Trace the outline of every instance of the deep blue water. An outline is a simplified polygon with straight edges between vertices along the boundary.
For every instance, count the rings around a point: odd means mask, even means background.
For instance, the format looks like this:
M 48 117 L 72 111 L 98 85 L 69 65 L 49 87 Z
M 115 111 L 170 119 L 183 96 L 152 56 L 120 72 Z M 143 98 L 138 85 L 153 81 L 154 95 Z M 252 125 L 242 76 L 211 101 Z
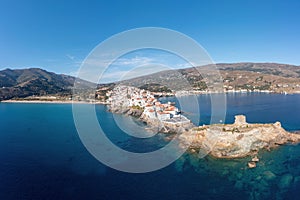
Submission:
M 300 95 L 297 94 L 291 95 L 273 94 L 255 93 L 230 93 L 226 95 L 226 103 L 227 101 L 226 116 L 225 123 L 234 123 L 234 115 L 242 114 L 246 115 L 248 122 L 255 123 L 255 122 L 262 123 L 272 123 L 278 121 L 280 121 L 285 129 L 292 131 L 293 130 L 300 130 Z M 211 117 L 211 98 L 209 94 L 205 95 L 200 95 L 198 98 L 199 107 L 200 115 L 200 125 L 205 124 L 209 124 Z M 176 98 L 171 97 L 167 98 L 161 98 L 162 102 L 172 101 L 179 102 Z M 193 108 L 184 114 L 191 117 L 190 118 L 194 117 Z M 189 97 L 187 96 L 179 97 L 179 98 L 183 99 L 182 103 L 188 102 Z M 214 94 L 217 100 L 222 95 Z
M 192 154 L 185 154 L 174 163 L 163 169 L 153 172 L 142 174 L 131 174 L 117 171 L 106 167 L 89 154 L 81 142 L 77 133 L 72 116 L 72 105 L 64 104 L 16 104 L 0 103 L 0 199 L 123 199 L 298 199 L 300 192 L 300 145 L 283 146 L 271 152 L 261 152 L 259 156 L 261 160 L 256 169 L 248 169 L 246 165 L 249 158 L 230 160 L 221 160 L 208 157 L 201 159 Z M 280 121 L 287 130 L 300 130 L 300 95 L 252 94 L 229 94 L 227 98 L 227 113 L 226 122 L 233 122 L 234 114 L 245 114 L 249 122 L 271 122 Z M 165 135 L 160 134 L 150 139 L 138 139 L 128 136 L 115 124 L 112 113 L 107 112 L 105 106 L 97 105 L 96 109 L 98 117 L 102 127 L 114 143 L 126 150 L 138 152 L 145 152 L 160 148 L 166 144 Z M 200 96 L 201 124 L 208 124 L 210 118 L 209 95 Z M 129 117 L 121 116 L 115 116 L 126 123 Z M 193 113 L 186 112 L 189 116 L 193 117 Z M 270 171 L 274 176 L 270 177 Z

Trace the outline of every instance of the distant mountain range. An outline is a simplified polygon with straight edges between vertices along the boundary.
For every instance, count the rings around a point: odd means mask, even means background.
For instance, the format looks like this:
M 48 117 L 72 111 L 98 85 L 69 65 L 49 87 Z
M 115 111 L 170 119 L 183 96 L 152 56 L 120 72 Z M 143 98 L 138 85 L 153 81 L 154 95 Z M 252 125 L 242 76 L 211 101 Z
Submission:
M 222 77 L 225 90 L 246 90 L 250 91 L 259 90 L 267 90 L 275 92 L 289 92 L 291 93 L 300 92 L 300 66 L 272 63 L 229 63 L 215 64 L 219 70 Z M 37 68 L 32 68 L 28 69 L 7 69 L 0 71 L 0 100 L 16 98 L 22 98 L 35 95 L 38 96 L 48 95 L 69 96 L 72 94 L 72 88 L 76 78 L 68 75 L 58 74 Z M 197 70 L 200 66 L 195 68 L 188 68 L 176 70 L 171 70 L 159 72 L 152 74 L 123 81 L 117 83 L 129 84 L 153 91 L 171 91 L 168 89 L 177 90 L 182 90 L 187 89 L 177 82 L 183 79 L 187 81 L 192 90 L 201 91 L 208 89 L 206 83 L 214 80 L 205 80 Z M 80 80 L 81 87 L 84 89 L 95 85 L 87 81 Z M 111 88 L 112 84 L 100 84 L 98 88 Z M 209 70 L 212 66 L 208 65 L 202 66 L 200 68 Z
M 36 68 L 32 68 L 28 69 L 17 69 L 13 70 L 11 69 L 7 69 L 0 71 L 0 100 L 4 100 L 14 98 L 22 98 L 34 95 L 40 96 L 45 95 L 58 95 L 62 96 L 71 95 L 71 90 L 75 81 L 75 77 L 70 76 L 61 74 L 56 74 L 42 69 Z M 88 87 L 92 84 L 86 81 L 81 81 L 82 87 Z
M 160 72 L 123 81 L 122 83 L 147 89 L 154 89 L 152 88 L 161 89 L 167 85 L 169 88 L 177 90 L 186 90 L 203 91 L 207 89 L 207 83 L 213 83 L 214 81 L 213 76 L 211 79 L 203 78 L 199 71 L 200 67 L 202 72 L 209 74 L 212 68 L 216 67 L 219 71 L 222 77 L 225 91 L 247 90 L 248 91 L 270 91 L 279 93 L 283 92 L 294 93 L 300 93 L 300 66 L 272 63 L 221 63 L 213 66 L 209 65 L 198 67 L 188 68 L 176 70 L 169 70 Z

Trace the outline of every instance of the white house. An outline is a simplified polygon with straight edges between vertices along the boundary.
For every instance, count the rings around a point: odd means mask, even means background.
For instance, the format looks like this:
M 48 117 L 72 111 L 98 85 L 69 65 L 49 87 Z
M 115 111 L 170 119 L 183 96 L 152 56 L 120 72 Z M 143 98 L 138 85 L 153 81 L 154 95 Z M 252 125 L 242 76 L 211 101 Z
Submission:
M 165 120 L 170 119 L 170 114 L 165 112 L 159 111 L 157 111 L 157 115 L 158 119 L 162 121 Z

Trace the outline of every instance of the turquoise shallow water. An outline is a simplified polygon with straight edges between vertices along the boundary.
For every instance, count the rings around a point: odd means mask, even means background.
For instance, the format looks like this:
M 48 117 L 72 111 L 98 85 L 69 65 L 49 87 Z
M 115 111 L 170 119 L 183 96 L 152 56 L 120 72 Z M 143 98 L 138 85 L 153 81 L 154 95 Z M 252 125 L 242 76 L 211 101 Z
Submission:
M 261 160 L 256 169 L 248 169 L 246 165 L 249 158 L 230 160 L 221 160 L 208 157 L 201 159 L 192 154 L 185 154 L 173 164 L 161 170 L 144 174 L 128 174 L 111 169 L 101 164 L 89 154 L 80 141 L 73 122 L 71 105 L 63 104 L 14 104 L 0 103 L 0 199 L 298 199 L 300 192 L 300 145 L 283 146 L 271 152 L 261 152 L 259 156 Z M 252 94 L 233 94 L 227 96 L 227 113 L 226 122 L 232 122 L 235 114 L 246 114 L 249 122 L 270 122 L 281 121 L 283 126 L 289 130 L 300 130 L 300 95 Z M 98 118 L 104 130 L 109 133 L 108 137 L 117 145 L 124 149 L 137 152 L 146 152 L 160 148 L 166 144 L 165 135 L 158 135 L 150 139 L 136 139 L 127 135 L 115 124 L 112 114 L 106 111 L 106 107 L 98 104 L 96 108 Z M 201 119 L 200 123 L 208 123 L 210 118 L 209 97 L 204 95 L 199 97 L 200 101 Z M 126 123 L 129 117 L 117 116 L 122 121 Z M 191 118 L 195 115 L 191 112 L 186 112 Z

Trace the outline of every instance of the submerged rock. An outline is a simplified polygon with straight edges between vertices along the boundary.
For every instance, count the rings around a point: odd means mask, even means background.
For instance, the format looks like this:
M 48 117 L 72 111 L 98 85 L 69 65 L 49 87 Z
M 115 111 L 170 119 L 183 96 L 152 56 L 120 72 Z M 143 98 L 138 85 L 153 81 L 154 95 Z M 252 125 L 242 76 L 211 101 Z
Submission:
M 294 183 L 295 185 L 299 185 L 300 183 L 300 176 L 298 176 L 294 178 Z
M 243 189 L 243 182 L 241 181 L 236 181 L 235 185 L 234 186 L 235 188 L 240 190 Z
M 259 181 L 263 178 L 261 176 L 257 176 L 255 179 L 257 181 Z
M 278 187 L 281 189 L 284 189 L 289 188 L 293 180 L 293 176 L 290 174 L 287 174 L 283 175 L 278 183 Z
M 269 171 L 265 171 L 264 173 L 263 171 L 264 178 L 269 181 L 273 180 L 277 177 L 276 176 L 273 172 Z
M 243 175 L 242 173 L 237 173 L 236 175 L 237 179 L 242 179 Z

